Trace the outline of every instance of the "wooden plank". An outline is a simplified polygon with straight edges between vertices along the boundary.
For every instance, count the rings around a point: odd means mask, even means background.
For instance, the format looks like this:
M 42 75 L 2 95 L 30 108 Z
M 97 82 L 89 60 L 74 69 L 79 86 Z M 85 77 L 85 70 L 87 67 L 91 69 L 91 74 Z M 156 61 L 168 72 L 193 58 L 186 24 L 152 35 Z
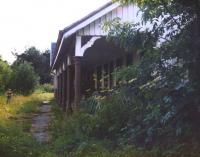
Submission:
M 93 21 L 90 25 L 89 30 L 89 35 L 95 35 L 95 23 Z
M 117 16 L 117 9 L 114 9 L 112 12 L 112 19 L 115 19 Z
M 84 28 L 84 35 L 89 35 L 90 31 L 90 25 L 89 25 L 85 27 Z
M 129 14 L 128 9 L 129 9 L 128 6 L 124 6 L 122 7 L 123 17 L 122 18 L 124 22 L 128 22 L 129 21 L 128 16 L 128 12 Z
M 105 79 L 104 78 L 105 74 L 104 65 L 101 66 L 101 72 L 102 70 L 101 75 L 102 73 L 101 78 L 101 82 L 102 80 L 101 84 L 101 88 L 104 89 L 105 89 Z
M 123 16 L 123 11 L 122 7 L 118 7 L 117 10 L 117 18 L 118 16 L 121 20 Z
M 101 32 L 101 35 L 104 35 L 105 33 L 103 29 L 102 28 L 103 25 L 106 20 L 106 18 L 107 17 L 103 16 L 101 18 L 101 30 L 100 28 Z
M 99 19 L 95 21 L 95 35 L 101 35 L 101 19 Z

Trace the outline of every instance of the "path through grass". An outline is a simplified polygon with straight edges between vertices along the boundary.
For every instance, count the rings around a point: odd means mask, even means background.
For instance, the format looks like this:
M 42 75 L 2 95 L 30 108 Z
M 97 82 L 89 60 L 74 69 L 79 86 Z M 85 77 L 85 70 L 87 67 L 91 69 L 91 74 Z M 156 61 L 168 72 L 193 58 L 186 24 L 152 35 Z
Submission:
M 37 112 L 38 108 L 39 105 L 45 100 L 50 100 L 53 98 L 53 94 L 49 93 L 36 93 L 29 96 L 15 96 L 10 104 L 6 104 L 6 100 L 5 96 L 0 96 L 0 157 L 44 157 L 43 152 L 46 152 L 46 147 L 41 145 L 35 141 L 29 132 L 31 126 L 31 122 L 33 113 Z
M 48 101 L 45 102 L 44 101 L 40 107 L 39 106 L 39 110 L 38 114 L 35 114 L 32 121 L 32 126 L 30 130 L 30 131 L 37 141 L 41 143 L 46 144 L 50 142 L 51 140 L 51 136 L 49 132 L 49 128 L 52 121 L 52 109 L 51 111 L 52 106 L 50 105 Z

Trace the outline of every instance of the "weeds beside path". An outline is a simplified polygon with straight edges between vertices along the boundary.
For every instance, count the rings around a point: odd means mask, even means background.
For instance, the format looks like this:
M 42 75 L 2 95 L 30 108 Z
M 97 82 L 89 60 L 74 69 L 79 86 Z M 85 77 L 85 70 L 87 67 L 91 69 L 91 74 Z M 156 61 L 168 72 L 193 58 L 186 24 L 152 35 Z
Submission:
M 10 104 L 6 104 L 6 100 L 5 96 L 0 96 L 0 157 L 41 157 L 46 148 L 46 147 L 41 145 L 31 136 L 29 131 L 31 127 L 32 118 L 33 114 L 38 112 L 38 108 L 44 100 L 50 100 L 53 98 L 53 94 L 49 93 L 36 93 L 29 96 L 15 96 Z

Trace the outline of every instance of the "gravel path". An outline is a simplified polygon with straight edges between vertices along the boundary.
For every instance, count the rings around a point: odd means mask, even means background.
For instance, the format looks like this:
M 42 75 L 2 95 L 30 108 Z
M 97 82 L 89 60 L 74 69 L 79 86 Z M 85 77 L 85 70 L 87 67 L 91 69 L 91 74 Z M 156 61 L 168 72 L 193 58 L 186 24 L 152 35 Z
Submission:
M 35 137 L 38 142 L 42 143 L 46 143 L 50 142 L 50 140 L 51 138 L 49 133 L 48 130 L 49 125 L 52 119 L 51 107 L 52 106 L 47 103 L 49 102 L 43 102 L 43 103 L 39 108 L 39 113 L 35 114 L 32 120 L 32 126 L 30 131 L 33 136 Z

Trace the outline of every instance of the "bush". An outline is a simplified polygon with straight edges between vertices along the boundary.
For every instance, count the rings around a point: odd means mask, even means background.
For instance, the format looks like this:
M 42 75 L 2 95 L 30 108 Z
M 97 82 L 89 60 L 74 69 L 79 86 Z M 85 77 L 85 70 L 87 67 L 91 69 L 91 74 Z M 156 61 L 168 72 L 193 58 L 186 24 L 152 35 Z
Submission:
M 6 104 L 5 96 L 0 96 L 0 157 L 44 157 L 43 153 L 47 152 L 46 147 L 46 145 L 41 145 L 32 138 L 29 131 L 30 130 L 32 113 L 36 111 L 38 106 L 45 100 L 49 100 L 54 96 L 51 94 L 34 94 L 30 96 L 23 96 L 19 95 L 15 96 L 9 105 Z
M 167 141 L 165 136 L 159 136 L 160 139 L 157 139 L 157 143 L 154 143 L 153 147 L 144 147 L 148 144 L 146 139 L 150 140 L 154 135 L 154 131 L 152 135 L 151 127 L 158 117 L 159 106 L 155 105 L 151 107 L 142 105 L 135 97 L 131 97 L 132 94 L 126 87 L 115 92 L 108 97 L 94 96 L 82 101 L 80 110 L 75 112 L 71 117 L 65 117 L 57 107 L 54 108 L 54 114 L 55 118 L 52 124 L 53 142 L 52 148 L 53 148 L 52 152 L 60 157 L 70 156 L 71 157 L 148 157 L 174 157 L 178 156 L 189 157 L 197 157 L 199 153 L 198 147 L 199 145 L 196 139 L 197 143 L 193 143 L 195 140 L 191 140 L 191 144 L 182 143 L 179 141 L 172 140 L 172 138 L 177 139 L 171 134 Z M 166 127 L 157 129 L 164 131 L 168 131 Z
M 101 108 L 99 110 L 96 115 L 95 127 L 92 133 L 93 135 L 94 136 L 98 138 L 107 138 L 111 140 L 112 140 L 114 145 L 117 145 L 117 137 L 120 133 L 122 128 L 126 127 L 127 123 L 129 119 L 129 114 L 130 114 L 129 110 L 129 106 L 124 105 L 122 101 L 120 99 L 121 95 L 119 94 L 116 95 L 116 96 L 108 98 L 102 100 L 101 104 Z
M 50 93 L 54 91 L 54 89 L 53 85 L 49 84 L 41 84 L 43 85 L 38 85 L 36 88 L 36 92 L 43 93 L 47 92 Z
M 40 151 L 41 151 L 40 148 L 36 142 L 29 136 L 23 133 L 18 127 L 14 125 L 10 125 L 6 127 L 0 124 L 0 155 L 3 157 L 36 157 L 38 156 Z
M 9 65 L 5 62 L 1 60 L 1 57 L 0 59 L 0 93 L 5 91 L 5 90 L 9 83 L 11 75 L 12 70 L 11 69 Z
M 11 79 L 11 85 L 12 89 L 13 89 L 17 92 L 26 95 L 31 94 L 34 90 L 37 84 L 38 84 L 39 78 L 35 73 L 33 68 L 30 63 L 26 62 L 22 63 L 19 64 L 14 67 L 13 66 L 13 71 Z

